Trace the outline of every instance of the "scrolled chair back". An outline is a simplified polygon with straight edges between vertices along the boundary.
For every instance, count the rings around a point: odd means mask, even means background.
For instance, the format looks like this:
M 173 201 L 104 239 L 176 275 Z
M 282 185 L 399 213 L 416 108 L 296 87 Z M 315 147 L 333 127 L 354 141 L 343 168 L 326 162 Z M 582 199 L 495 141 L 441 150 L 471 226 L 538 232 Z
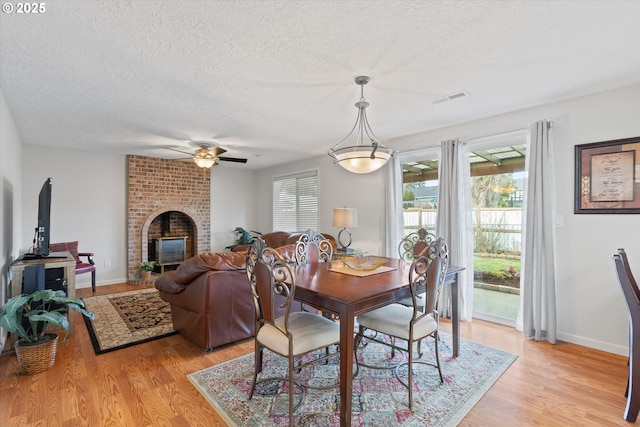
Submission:
M 409 281 L 411 288 L 414 311 L 414 318 L 420 317 L 426 314 L 432 314 L 437 317 L 436 306 L 443 286 L 449 261 L 448 247 L 443 238 L 437 238 L 413 260 L 409 272 Z M 426 292 L 426 299 L 423 312 L 419 307 L 418 300 L 420 292 Z
M 295 256 L 297 264 L 304 264 L 322 262 L 331 262 L 333 255 L 333 244 L 321 234 L 309 228 L 306 232 L 302 233 L 295 245 Z
M 265 241 L 258 237 L 249 249 L 247 255 L 247 273 L 254 300 L 258 330 L 262 324 L 270 324 L 276 327 L 286 334 L 288 333 L 288 319 L 295 292 L 295 286 L 294 275 L 290 264 L 274 249 L 266 246 Z M 276 306 L 284 310 L 284 324 L 279 324 L 275 322 L 277 314 L 280 310 L 276 310 Z
M 411 262 L 417 257 L 421 256 L 422 253 L 430 248 L 431 244 L 437 240 L 437 236 L 434 234 L 429 232 L 424 228 L 420 228 L 415 232 L 411 233 L 401 240 L 398 250 L 400 259 Z

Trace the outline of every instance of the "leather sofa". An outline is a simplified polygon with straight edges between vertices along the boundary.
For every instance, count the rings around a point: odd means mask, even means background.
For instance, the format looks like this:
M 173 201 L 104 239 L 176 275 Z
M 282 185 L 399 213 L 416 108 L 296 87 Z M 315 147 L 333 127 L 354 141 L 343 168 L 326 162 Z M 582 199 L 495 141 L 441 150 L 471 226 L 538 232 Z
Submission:
M 246 272 L 246 252 L 250 245 L 236 247 L 230 252 L 203 253 L 190 258 L 180 265 L 177 270 L 166 272 L 155 281 L 155 286 L 159 291 L 161 298 L 170 303 L 174 328 L 183 336 L 207 351 L 220 346 L 251 337 L 255 334 L 255 307 Z M 274 232 L 261 235 L 267 245 L 277 250 L 288 262 L 295 262 L 294 248 L 301 233 Z M 325 235 L 335 247 L 335 239 L 331 236 Z M 298 303 L 292 310 L 301 310 Z

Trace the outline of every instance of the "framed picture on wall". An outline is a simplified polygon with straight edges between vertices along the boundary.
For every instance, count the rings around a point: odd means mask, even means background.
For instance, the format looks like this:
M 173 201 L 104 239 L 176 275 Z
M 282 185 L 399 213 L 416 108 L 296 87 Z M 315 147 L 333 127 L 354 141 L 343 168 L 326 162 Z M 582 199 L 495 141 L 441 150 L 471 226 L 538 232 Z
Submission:
M 640 137 L 584 144 L 575 146 L 575 197 L 574 212 L 578 214 L 612 214 L 640 213 Z

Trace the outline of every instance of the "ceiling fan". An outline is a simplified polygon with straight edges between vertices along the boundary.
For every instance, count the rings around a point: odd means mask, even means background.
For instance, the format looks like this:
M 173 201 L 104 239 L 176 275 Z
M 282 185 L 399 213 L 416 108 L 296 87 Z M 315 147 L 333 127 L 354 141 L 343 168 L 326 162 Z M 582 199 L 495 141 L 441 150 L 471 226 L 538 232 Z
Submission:
M 213 166 L 218 165 L 218 161 L 226 161 L 240 163 L 246 163 L 248 159 L 244 158 L 226 157 L 220 155 L 228 151 L 218 146 L 213 146 L 207 143 L 195 142 L 190 142 L 191 145 L 197 148 L 194 154 L 183 151 L 170 147 L 164 147 L 170 150 L 185 154 L 190 155 L 197 166 L 208 169 Z

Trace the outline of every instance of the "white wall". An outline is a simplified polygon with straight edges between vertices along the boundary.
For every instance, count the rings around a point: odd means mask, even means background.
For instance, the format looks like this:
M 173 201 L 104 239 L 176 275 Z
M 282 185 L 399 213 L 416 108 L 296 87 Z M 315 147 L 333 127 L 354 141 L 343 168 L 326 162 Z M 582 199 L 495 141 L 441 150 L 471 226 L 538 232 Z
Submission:
M 574 186 L 574 145 L 580 144 L 640 136 L 640 84 L 616 90 L 519 111 L 391 141 L 389 145 L 400 152 L 440 145 L 440 141 L 453 138 L 474 138 L 521 129 L 538 120 L 547 118 L 555 121 L 554 131 L 557 190 L 557 214 L 563 216 L 564 226 L 557 229 L 557 287 L 558 339 L 624 355 L 628 354 L 628 316 L 626 306 L 614 272 L 612 256 L 620 246 L 627 250 L 632 268 L 640 273 L 640 215 L 577 215 L 573 214 Z M 321 231 L 339 232 L 330 226 L 332 207 L 345 205 L 358 209 L 360 226 L 353 231 L 354 245 L 374 254 L 383 253 L 384 229 L 384 176 L 387 168 L 368 175 L 351 174 L 332 164 L 328 155 L 258 172 L 256 183 L 258 205 L 265 210 L 258 215 L 258 225 L 261 231 L 271 229 L 271 180 L 273 176 L 317 167 L 320 171 Z
M 223 164 L 211 169 L 211 251 L 223 251 L 225 247 L 233 244 L 237 238 L 234 232 L 235 227 L 241 227 L 247 230 L 257 230 L 256 219 L 256 205 L 254 184 L 255 180 L 255 171 L 248 170 Z
M 31 245 L 37 220 L 38 193 L 47 177 L 52 177 L 51 242 L 79 241 L 79 252 L 95 252 L 97 284 L 126 283 L 127 245 L 126 241 L 127 219 L 126 202 L 127 198 L 126 181 L 127 177 L 126 164 L 126 156 L 50 147 L 24 144 L 23 149 L 22 194 L 22 238 L 14 243 L 25 253 Z M 77 275 L 76 283 L 78 288 L 90 286 L 90 274 Z M 105 267 L 106 260 L 110 261 L 110 268 Z
M 337 238 L 340 229 L 331 226 L 333 212 L 333 208 L 346 206 L 358 209 L 358 227 L 350 230 L 352 234 L 352 248 L 358 248 L 372 255 L 382 254 L 385 250 L 382 238 L 384 234 L 384 190 L 385 174 L 384 169 L 368 174 L 353 174 L 333 164 L 332 159 L 327 156 L 321 156 L 304 161 L 258 171 L 256 175 L 257 225 L 259 231 L 264 233 L 272 230 L 273 217 L 272 212 L 272 181 L 274 177 L 315 169 L 318 169 L 319 185 L 319 231 L 331 234 Z
M 0 188 L 0 306 L 4 304 L 10 295 L 9 288 L 10 281 L 9 277 L 10 265 L 19 254 L 17 245 L 14 243 L 21 239 L 21 190 L 22 186 L 20 172 L 20 160 L 22 155 L 21 142 L 14 122 L 1 89 L 0 90 L 0 175 L 1 179 Z M 0 352 L 1 354 L 7 336 L 6 331 L 0 329 Z

